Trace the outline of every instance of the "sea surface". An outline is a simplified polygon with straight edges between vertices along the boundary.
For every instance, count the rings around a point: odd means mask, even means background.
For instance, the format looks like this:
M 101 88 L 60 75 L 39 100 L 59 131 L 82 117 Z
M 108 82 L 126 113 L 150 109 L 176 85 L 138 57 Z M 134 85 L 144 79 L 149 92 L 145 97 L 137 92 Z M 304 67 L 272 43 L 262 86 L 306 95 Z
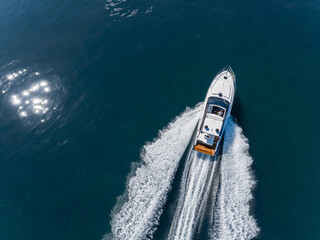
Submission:
M 135 239 L 218 239 L 309 240 L 320 239 L 320 110 L 320 2 L 316 0 L 247 0 L 237 1 L 97 0 L 62 1 L 58 0 L 1 0 L 0 5 L 0 240 L 58 240 Z M 220 161 L 213 162 L 190 151 L 190 144 L 203 99 L 215 73 L 230 64 L 237 78 L 237 90 L 232 119 L 229 120 Z

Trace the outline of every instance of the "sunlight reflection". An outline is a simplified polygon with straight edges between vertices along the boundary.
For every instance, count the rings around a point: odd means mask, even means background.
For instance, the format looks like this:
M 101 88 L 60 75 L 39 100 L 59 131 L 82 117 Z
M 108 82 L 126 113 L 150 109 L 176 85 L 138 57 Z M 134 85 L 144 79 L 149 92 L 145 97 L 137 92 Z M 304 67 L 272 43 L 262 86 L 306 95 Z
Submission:
M 10 116 L 11 113 L 13 118 L 19 118 L 24 126 L 35 127 L 40 124 L 46 127 L 47 125 L 42 124 L 50 120 L 53 120 L 59 117 L 58 111 L 62 111 L 60 107 L 65 96 L 65 89 L 59 77 L 50 71 L 51 69 L 42 68 L 41 71 L 31 66 L 25 67 L 16 67 L 17 62 L 11 62 L 1 67 L 0 70 L 0 100 L 5 101 L 8 108 L 3 109 L 9 113 L 6 115 L 9 122 Z
M 50 98 L 49 94 L 51 91 L 51 85 L 49 81 L 42 79 L 41 80 L 37 80 L 30 83 L 28 87 L 23 89 L 18 93 L 11 95 L 10 100 L 11 104 L 17 108 L 18 113 L 21 118 L 25 118 L 34 115 L 39 115 L 43 116 L 52 108 L 53 111 L 57 108 L 52 106 L 50 109 Z M 26 73 L 27 71 L 26 69 L 22 69 L 9 74 L 5 75 L 5 77 L 8 81 L 12 82 L 21 75 Z M 34 72 L 33 75 L 40 76 L 40 72 Z M 44 122 L 46 118 L 42 118 L 40 122 Z M 3 94 L 7 91 L 3 90 L 1 91 Z

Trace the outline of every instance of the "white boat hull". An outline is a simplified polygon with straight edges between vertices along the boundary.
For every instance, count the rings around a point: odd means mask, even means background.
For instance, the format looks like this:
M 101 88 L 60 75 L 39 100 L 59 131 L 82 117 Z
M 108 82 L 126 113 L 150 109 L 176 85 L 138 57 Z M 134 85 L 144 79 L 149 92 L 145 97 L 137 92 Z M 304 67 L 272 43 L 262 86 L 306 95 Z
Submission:
M 197 129 L 195 144 L 193 149 L 199 152 L 204 153 L 208 155 L 215 156 L 220 143 L 223 136 L 227 121 L 230 115 L 233 103 L 235 92 L 235 76 L 230 66 L 227 66 L 220 71 L 214 78 L 208 90 L 206 97 L 204 101 L 204 106 L 202 111 L 200 117 Z

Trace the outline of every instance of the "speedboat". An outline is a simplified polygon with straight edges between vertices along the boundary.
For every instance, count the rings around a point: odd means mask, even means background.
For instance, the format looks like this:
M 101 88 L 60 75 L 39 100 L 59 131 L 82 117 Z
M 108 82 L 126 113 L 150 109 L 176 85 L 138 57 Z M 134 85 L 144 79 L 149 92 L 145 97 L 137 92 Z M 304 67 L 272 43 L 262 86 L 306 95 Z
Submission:
M 195 150 L 202 153 L 215 157 L 217 151 L 222 138 L 226 127 L 227 121 L 230 115 L 233 103 L 235 92 L 235 82 L 236 84 L 235 76 L 230 66 L 227 66 L 220 71 L 214 78 L 208 90 L 198 124 L 195 142 L 193 148 Z

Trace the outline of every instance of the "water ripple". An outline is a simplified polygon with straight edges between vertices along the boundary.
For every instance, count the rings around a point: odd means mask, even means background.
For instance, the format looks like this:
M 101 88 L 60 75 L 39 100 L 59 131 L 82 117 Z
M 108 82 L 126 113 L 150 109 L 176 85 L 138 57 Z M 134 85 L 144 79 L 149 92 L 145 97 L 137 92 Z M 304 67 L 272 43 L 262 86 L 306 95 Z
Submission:
M 117 17 L 124 18 L 130 18 L 140 13 L 144 14 L 148 14 L 152 12 L 153 10 L 153 6 L 147 6 L 144 8 L 137 8 L 130 6 L 128 6 L 128 2 L 125 0 L 106 0 L 106 3 L 105 8 L 108 12 L 109 16 L 114 17 L 119 16 Z

